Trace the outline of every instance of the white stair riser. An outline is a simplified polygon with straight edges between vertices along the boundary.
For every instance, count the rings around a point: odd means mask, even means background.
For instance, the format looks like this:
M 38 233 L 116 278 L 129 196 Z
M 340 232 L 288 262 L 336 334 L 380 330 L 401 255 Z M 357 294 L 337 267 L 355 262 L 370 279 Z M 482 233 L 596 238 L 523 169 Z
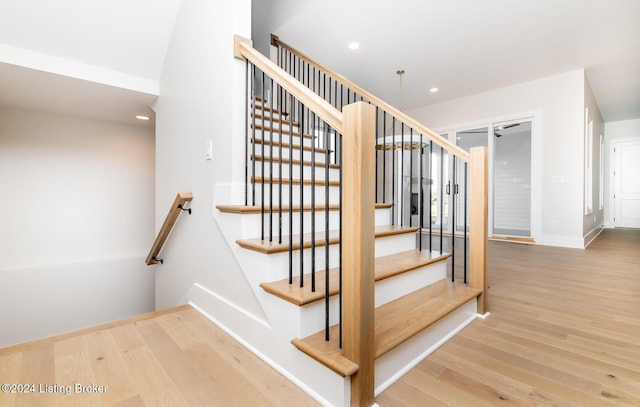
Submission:
M 377 359 L 375 363 L 375 394 L 378 395 L 449 339 L 477 317 L 476 298 L 473 298 L 437 322 L 391 351 Z
M 252 196 L 252 186 L 249 184 L 249 203 L 259 205 L 263 202 L 270 206 L 271 199 L 270 196 L 270 190 L 273 194 L 273 205 L 279 205 L 280 199 L 280 189 L 279 185 L 275 183 L 271 186 L 265 181 L 264 188 L 264 201 L 261 193 L 262 187 L 261 183 L 255 184 L 255 203 L 253 203 Z M 315 204 L 325 204 L 325 186 L 319 186 L 303 185 L 303 204 L 311 204 L 311 188 L 315 188 Z M 329 186 L 329 204 L 339 204 L 340 199 L 338 186 Z M 300 205 L 300 184 L 291 186 L 293 192 L 292 197 L 292 205 Z M 283 205 L 289 206 L 289 190 L 290 186 L 286 184 L 282 186 L 282 201 Z
M 378 307 L 446 278 L 447 265 L 448 259 L 443 260 L 403 273 L 399 275 L 376 282 L 375 289 L 375 307 Z
M 419 289 L 423 288 L 446 277 L 446 260 L 438 262 L 377 282 L 375 286 L 375 306 L 378 307 Z M 292 307 L 290 312 L 286 312 L 293 318 L 291 323 L 295 324 L 299 320 L 299 327 L 298 338 L 302 338 L 316 333 L 324 329 L 325 313 L 325 299 L 301 307 L 287 302 Z M 335 295 L 330 298 L 329 304 L 330 308 L 329 312 L 330 326 L 339 323 L 339 297 Z
M 262 218 L 260 213 L 242 215 L 242 234 L 239 238 L 246 239 L 260 237 L 262 232 L 260 225 Z M 271 216 L 267 210 L 264 215 L 265 236 L 269 235 L 269 228 L 272 227 L 272 235 L 276 241 L 280 230 L 278 211 L 276 209 Z M 384 208 L 375 210 L 375 225 L 387 225 L 390 218 L 390 209 Z M 324 210 L 318 210 L 315 214 L 315 232 L 321 232 L 325 230 L 325 214 Z M 332 209 L 329 213 L 329 230 L 338 230 L 339 226 L 339 212 Z M 303 213 L 303 224 L 305 233 L 311 232 L 312 219 L 313 215 L 309 210 Z M 289 235 L 289 230 L 290 218 L 288 212 L 282 212 L 282 236 Z M 299 234 L 300 230 L 300 212 L 293 212 L 293 234 Z
M 246 226 L 243 229 L 243 238 L 249 238 L 258 237 L 262 234 L 260 224 L 262 216 L 258 214 L 245 215 L 243 220 Z M 269 228 L 271 227 L 274 242 L 278 240 L 279 232 L 280 228 L 278 211 L 274 211 L 271 217 L 268 211 L 264 215 L 264 225 L 267 237 Z M 326 215 L 324 211 L 317 211 L 315 214 L 315 231 L 320 232 L 325 230 L 325 221 Z M 287 237 L 290 233 L 290 216 L 288 212 L 282 212 L 282 235 Z M 339 211 L 329 211 L 329 230 L 337 229 L 339 226 Z M 300 234 L 300 212 L 293 212 L 292 234 Z M 305 232 L 311 231 L 312 220 L 313 216 L 310 212 L 303 212 L 303 224 Z
M 288 278 L 289 268 L 289 255 L 288 251 L 271 254 L 264 254 L 249 250 L 245 250 L 250 257 L 248 265 L 253 266 L 247 271 L 250 273 L 257 273 L 255 281 L 261 282 L 268 281 L 276 281 Z M 379 256 L 410 250 L 415 248 L 415 237 L 413 233 L 384 237 L 376 239 L 375 244 L 376 253 L 386 253 Z M 315 249 L 315 264 L 316 270 L 324 270 L 326 267 L 325 246 L 317 246 Z M 311 273 L 313 249 L 307 248 L 302 251 L 302 258 L 304 270 L 303 274 Z M 339 263 L 339 244 L 331 244 L 329 250 L 329 268 L 337 267 Z M 300 251 L 297 250 L 292 253 L 292 263 L 294 276 L 300 276 Z
M 278 147 L 278 144 L 287 143 L 291 143 L 295 146 L 299 146 L 302 141 L 302 145 L 311 147 L 314 140 L 309 137 L 301 137 L 297 129 L 294 129 L 294 134 L 292 135 L 286 130 L 282 130 L 282 133 L 277 127 L 271 131 L 269 127 L 265 128 L 257 127 L 255 129 L 255 134 L 252 126 L 249 130 L 250 139 L 266 140 L 274 144 L 274 149 Z M 316 144 L 315 148 L 317 149 L 322 148 L 322 146 Z M 256 150 L 260 144 L 256 144 Z
M 262 149 L 262 144 L 259 142 L 255 144 L 255 151 L 252 144 L 249 145 L 249 150 L 248 152 L 250 156 L 255 155 L 262 155 L 277 158 L 281 157 L 286 159 L 291 157 L 295 160 L 310 161 L 312 156 L 315 155 L 315 159 L 317 163 L 324 163 L 326 159 L 324 151 L 316 151 L 313 155 L 311 150 L 303 150 L 302 159 L 300 156 L 300 149 L 292 148 L 292 154 L 290 154 L 289 147 L 282 147 L 282 150 L 276 145 L 274 145 L 272 150 L 268 144 L 264 144 L 264 155 Z M 330 164 L 335 162 L 333 154 L 329 152 Z
M 290 174 L 290 167 L 289 163 L 283 163 L 275 162 L 271 163 L 269 160 L 255 162 L 255 168 L 253 165 L 253 161 L 250 162 L 249 173 L 251 176 L 254 172 L 256 176 L 260 176 L 264 173 L 266 177 L 271 177 L 272 173 L 274 178 L 280 178 L 282 173 L 282 178 L 288 178 Z M 315 173 L 315 179 L 319 181 L 326 179 L 326 170 L 323 162 L 316 162 L 315 172 L 310 165 L 303 166 L 303 174 L 302 179 L 307 179 L 311 180 L 312 173 Z M 335 181 L 339 181 L 340 175 L 339 170 L 334 168 L 329 168 L 329 180 Z M 293 177 L 296 179 L 300 179 L 300 165 L 296 164 L 291 164 Z

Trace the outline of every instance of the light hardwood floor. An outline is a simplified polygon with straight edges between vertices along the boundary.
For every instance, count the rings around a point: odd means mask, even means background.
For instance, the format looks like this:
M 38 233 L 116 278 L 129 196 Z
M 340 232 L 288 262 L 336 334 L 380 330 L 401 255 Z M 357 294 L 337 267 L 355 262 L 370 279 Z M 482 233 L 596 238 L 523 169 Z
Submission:
M 497 242 L 490 242 L 490 317 L 486 320 L 477 320 L 384 392 L 376 400 L 381 407 L 394 406 L 640 406 L 640 231 L 608 230 L 585 251 Z M 285 379 L 188 306 L 150 318 L 143 317 L 7 349 L 0 349 L 0 383 L 70 384 L 74 382 L 109 386 L 103 394 L 0 394 L 0 406 L 215 406 L 305 406 L 317 404 Z
M 377 398 L 379 406 L 580 406 L 640 406 L 640 230 L 606 230 L 586 251 L 499 242 L 490 242 L 490 317 L 485 320 L 478 319 L 431 355 Z M 460 274 L 461 259 L 456 259 L 456 276 Z
M 188 305 L 150 318 L 143 317 L 83 331 L 0 350 L 0 383 L 36 384 L 35 393 L 0 393 L 0 406 L 110 406 L 117 407 L 194 406 L 316 406 L 315 401 L 251 353 Z M 75 393 L 75 384 L 106 386 L 104 393 Z M 61 388 L 52 387 L 53 393 L 41 393 L 40 385 L 57 385 Z M 64 386 L 72 386 L 68 396 Z

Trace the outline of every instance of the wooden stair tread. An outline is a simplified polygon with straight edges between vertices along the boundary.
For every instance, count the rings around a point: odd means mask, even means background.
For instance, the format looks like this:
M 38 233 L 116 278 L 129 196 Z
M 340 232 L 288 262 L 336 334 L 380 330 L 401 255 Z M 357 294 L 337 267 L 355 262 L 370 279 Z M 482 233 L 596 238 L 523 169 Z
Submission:
M 222 212 L 226 213 L 247 214 L 252 214 L 261 213 L 262 207 L 258 205 L 217 205 L 216 208 Z M 340 209 L 340 204 L 330 204 L 328 208 L 331 211 L 335 211 Z M 386 209 L 391 207 L 391 204 L 376 204 L 376 209 Z M 325 205 L 319 204 L 315 206 L 316 211 L 325 211 Z M 311 211 L 312 207 L 311 205 L 304 205 L 302 209 L 306 212 Z M 300 212 L 301 208 L 299 205 L 293 205 L 293 212 Z M 289 212 L 289 206 L 282 206 L 282 212 Z M 275 205 L 272 210 L 275 212 L 279 211 L 280 207 Z M 269 212 L 270 208 L 267 204 L 264 208 L 265 212 Z
M 324 186 L 328 184 L 330 186 L 339 186 L 340 182 L 337 180 L 331 180 L 327 181 L 323 180 L 315 180 L 315 182 L 309 179 L 302 179 L 302 183 L 300 179 L 274 178 L 257 176 L 252 179 L 253 183 L 260 184 L 262 183 L 267 184 L 271 183 L 274 184 L 278 184 L 289 185 L 290 182 L 294 185 L 300 185 L 301 183 L 304 185 L 309 185 Z
M 285 252 L 289 251 L 289 236 L 282 236 L 282 244 L 275 241 L 261 240 L 260 238 L 250 239 L 241 239 L 236 241 L 237 244 L 246 249 L 257 251 L 266 254 L 271 254 Z M 376 226 L 375 233 L 376 238 L 408 233 L 414 233 L 420 228 L 416 227 L 402 227 L 387 225 L 382 226 Z M 325 231 L 315 233 L 316 247 L 321 247 L 325 245 Z M 339 241 L 339 231 L 334 230 L 329 232 L 329 244 L 337 244 Z M 303 248 L 311 248 L 311 233 L 305 233 L 303 236 Z M 300 235 L 293 235 L 293 250 L 300 250 Z
M 276 140 L 266 140 L 259 138 L 252 140 L 254 144 L 258 144 L 268 146 L 272 146 L 275 148 L 282 147 L 282 149 L 289 149 L 290 145 L 288 142 L 283 142 L 281 143 Z M 327 150 L 320 148 L 315 148 L 315 149 L 310 146 L 304 145 L 302 148 L 306 151 L 313 151 L 318 154 L 325 154 Z M 290 147 L 294 150 L 299 150 L 301 145 L 294 144 Z
M 354 374 L 359 370 L 359 366 L 354 362 L 343 356 L 339 344 L 339 331 L 337 325 L 330 328 L 331 341 L 325 341 L 324 332 L 313 338 L 309 337 L 302 340 L 298 339 L 294 339 L 290 342 L 297 348 L 336 373 L 344 377 L 350 376 Z
M 380 357 L 444 317 L 468 301 L 480 295 L 482 290 L 473 288 L 461 283 L 453 283 L 444 279 L 377 308 L 375 313 L 376 323 L 376 358 Z M 400 314 L 404 318 L 397 318 Z
M 289 284 L 288 278 L 278 281 L 259 284 L 265 291 L 295 305 L 304 306 L 324 299 L 326 284 L 326 271 L 322 270 L 315 273 L 316 281 L 316 291 L 312 291 L 311 274 L 304 274 L 303 279 L 304 286 L 300 287 L 300 276 L 293 277 L 293 283 Z M 448 253 L 430 253 L 426 251 L 411 250 L 375 258 L 375 281 L 379 281 L 446 259 L 452 255 Z M 337 295 L 339 291 L 339 268 L 329 269 L 329 296 Z
M 481 290 L 475 289 L 460 283 L 452 283 L 446 280 L 441 280 L 375 309 L 375 358 L 377 359 L 438 321 L 465 303 L 481 294 Z M 330 328 L 330 341 L 325 341 L 325 334 L 324 330 L 303 339 L 295 339 L 291 342 L 299 349 L 337 373 L 346 376 L 346 370 L 341 369 L 344 363 L 339 347 L 339 329 L 337 325 Z
M 255 155 L 255 161 L 259 161 L 272 162 L 276 164 L 280 163 L 285 164 L 289 164 L 291 160 L 287 157 L 282 158 L 274 157 L 267 157 L 269 156 L 264 157 L 260 155 Z M 341 165 L 333 163 L 329 163 L 329 169 L 339 169 Z M 312 162 L 308 160 L 305 160 L 301 163 L 305 166 L 310 167 L 312 166 Z M 323 162 L 316 162 L 316 168 L 325 168 L 325 163 Z M 300 159 L 294 159 L 292 163 L 294 165 L 300 165 Z

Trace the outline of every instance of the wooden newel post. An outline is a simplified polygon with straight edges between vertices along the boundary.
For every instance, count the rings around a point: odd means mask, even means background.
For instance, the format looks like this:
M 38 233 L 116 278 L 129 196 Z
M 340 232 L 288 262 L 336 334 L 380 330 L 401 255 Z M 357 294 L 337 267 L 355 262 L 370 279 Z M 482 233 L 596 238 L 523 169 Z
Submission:
M 470 244 L 469 253 L 470 265 L 469 286 L 483 290 L 478 298 L 477 311 L 480 315 L 488 312 L 488 198 L 488 151 L 486 147 L 475 147 L 470 150 L 470 177 L 471 181 L 470 190 Z
M 343 107 L 343 133 L 342 186 L 343 190 L 342 207 L 343 214 L 342 233 L 343 304 L 342 309 L 343 339 L 342 354 L 359 365 L 359 371 L 351 377 L 351 405 L 370 407 L 374 402 L 374 258 L 375 167 L 375 108 L 371 105 L 360 102 Z

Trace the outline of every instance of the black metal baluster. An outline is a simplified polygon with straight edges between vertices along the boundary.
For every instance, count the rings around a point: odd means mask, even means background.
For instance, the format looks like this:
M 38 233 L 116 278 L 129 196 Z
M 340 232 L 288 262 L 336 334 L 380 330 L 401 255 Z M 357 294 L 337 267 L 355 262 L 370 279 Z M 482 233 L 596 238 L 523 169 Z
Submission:
M 463 251 L 464 253 L 464 257 L 463 280 L 464 284 L 467 284 L 467 228 L 468 224 L 467 222 L 468 188 L 467 190 L 468 184 L 468 164 L 466 161 L 464 164 L 464 239 L 463 237 L 464 243 L 464 247 Z
M 396 224 L 397 209 L 396 205 L 395 186 L 395 158 L 396 152 L 395 154 L 396 149 L 395 140 L 395 125 L 396 117 L 392 116 L 392 171 L 392 175 L 391 179 L 392 185 L 391 195 L 392 211 L 392 225 Z
M 262 134 L 261 139 L 261 154 L 262 158 L 261 163 L 261 228 L 261 240 L 265 241 L 265 171 L 265 145 L 266 141 L 265 132 L 265 127 L 264 123 L 265 119 L 265 74 L 266 73 L 262 72 L 262 81 L 261 104 L 261 130 Z
M 273 93 L 274 92 L 273 85 L 273 81 L 270 77 L 269 96 L 269 106 L 270 104 L 269 113 L 269 160 L 269 232 L 269 242 L 273 242 L 273 172 L 273 132 L 274 128 L 273 115 L 274 106 L 273 101 L 274 96 Z M 263 163 L 265 159 L 263 156 Z
M 383 203 L 386 203 L 386 177 L 387 173 L 386 168 L 387 142 L 386 144 L 386 120 L 387 112 L 383 110 L 383 149 L 382 147 L 383 155 L 383 162 L 382 179 L 382 183 L 383 181 L 382 187 Z M 390 150 L 393 151 L 393 149 Z
M 424 153 L 423 136 L 424 135 L 420 134 L 419 143 L 420 143 L 419 172 L 419 210 L 419 223 L 420 227 L 419 244 L 420 250 L 422 250 L 423 242 L 424 216 L 424 190 L 423 192 L 424 176 L 423 170 Z
M 376 137 L 375 141 L 376 145 L 375 146 L 376 150 L 375 157 L 375 202 L 378 203 L 378 183 L 379 171 L 378 167 L 379 157 L 379 151 L 380 153 L 379 144 L 378 134 L 379 128 L 378 120 L 379 112 L 379 107 L 376 106 L 376 112 L 375 137 Z
M 290 127 L 289 132 L 289 155 L 288 153 L 289 169 L 288 175 L 289 183 L 289 284 L 293 284 L 293 163 L 294 159 L 293 155 L 292 130 Z M 290 106 L 289 119 L 291 122 L 295 121 L 296 116 L 294 106 L 294 98 L 292 94 L 290 94 Z
M 339 222 L 339 311 L 338 315 L 339 323 L 339 347 L 342 348 L 343 335 L 342 318 L 342 303 L 343 283 L 342 275 L 343 277 L 342 258 L 342 236 L 343 215 L 342 208 L 343 197 L 342 184 L 343 186 L 342 177 L 342 166 L 343 162 L 342 149 L 342 134 L 336 133 L 336 143 L 339 143 L 339 148 L 335 148 L 339 151 L 339 175 L 340 173 L 339 182 Z M 328 328 L 327 330 L 327 339 L 328 337 Z
M 315 175 L 316 163 L 314 134 L 315 132 L 313 127 L 316 117 L 315 113 L 311 112 L 311 129 L 310 134 L 312 138 L 311 149 L 311 276 L 312 292 L 316 291 L 315 277 L 316 259 L 316 238 L 315 234 L 316 230 L 315 217 L 315 182 L 316 178 Z M 302 133 L 301 135 L 301 142 L 303 142 Z M 303 209 L 301 206 L 301 212 Z
M 325 160 L 325 229 L 325 339 L 329 341 L 330 299 L 330 288 L 329 284 L 330 276 L 330 255 L 329 251 L 330 243 L 330 232 L 329 215 L 330 199 L 329 176 L 330 155 L 329 154 L 331 140 L 328 125 L 325 130 L 324 138 Z
M 429 202 L 428 206 L 429 226 L 429 252 L 432 253 L 432 228 L 433 222 L 432 215 L 433 217 L 432 210 L 433 192 L 432 188 L 433 182 L 433 142 L 434 141 L 430 140 L 429 153 L 429 174 L 428 172 L 429 180 L 428 186 L 429 192 Z
M 282 107 L 283 90 L 281 86 L 277 84 L 278 102 L 279 130 L 278 155 L 278 172 L 281 181 L 278 186 L 278 194 L 279 198 L 278 205 L 278 234 L 279 238 L 278 243 L 282 244 L 282 231 L 283 217 L 282 186 L 284 181 L 283 168 L 282 146 L 283 130 L 283 125 L 284 119 Z M 290 119 L 288 128 L 293 129 L 293 123 Z M 275 159 L 272 156 L 271 160 Z
M 414 129 L 410 128 L 410 144 L 409 153 L 410 151 L 409 162 L 410 167 L 409 176 L 409 208 L 410 206 L 409 215 L 409 226 L 412 227 L 413 208 L 412 210 L 413 198 L 413 141 L 413 130 Z M 417 153 L 417 148 L 416 151 Z
M 400 206 L 399 204 L 400 212 L 400 227 L 404 226 L 404 213 L 406 209 L 405 206 L 404 191 L 405 173 L 404 160 L 405 154 L 404 131 L 404 122 L 401 122 L 401 131 L 400 166 L 399 183 L 398 188 L 400 196 Z
M 303 251 L 304 247 L 304 219 L 301 212 L 299 217 L 300 221 L 299 251 L 300 259 L 299 263 L 300 267 L 299 273 L 300 275 L 300 287 L 304 287 L 304 255 Z M 300 164 L 299 177 L 300 175 L 299 184 L 299 198 L 300 200 L 299 205 L 302 211 L 304 204 L 304 177 L 303 173 L 304 153 L 304 148 L 303 143 L 300 143 Z M 307 112 L 307 107 L 303 104 L 299 103 L 301 111 L 300 119 L 301 123 L 300 133 L 303 134 L 305 128 L 305 116 Z M 291 181 L 293 184 L 293 177 Z
M 444 253 L 443 252 L 443 230 L 444 208 L 444 150 L 442 146 L 440 148 L 440 209 L 440 254 Z
M 249 173 L 249 169 L 248 169 L 250 157 L 249 156 L 249 111 L 252 109 L 250 105 L 250 97 L 251 91 L 249 87 L 249 64 L 248 60 L 245 60 L 245 194 L 244 205 L 247 206 L 248 204 Z
M 455 280 L 455 248 L 456 218 L 455 214 L 456 204 L 456 157 L 457 156 L 453 155 L 452 160 L 452 169 L 451 192 L 449 196 L 451 209 L 451 223 L 452 227 L 451 244 L 451 260 L 452 270 L 451 281 L 454 282 Z
M 252 78 L 251 82 L 252 86 L 252 122 L 251 126 L 252 130 L 252 167 L 251 174 L 252 196 L 252 205 L 256 206 L 255 205 L 256 192 L 255 189 L 256 179 L 255 181 L 256 163 L 256 110 L 256 104 L 257 102 L 255 94 L 256 91 L 255 86 L 255 78 L 256 70 L 255 65 L 252 65 Z

